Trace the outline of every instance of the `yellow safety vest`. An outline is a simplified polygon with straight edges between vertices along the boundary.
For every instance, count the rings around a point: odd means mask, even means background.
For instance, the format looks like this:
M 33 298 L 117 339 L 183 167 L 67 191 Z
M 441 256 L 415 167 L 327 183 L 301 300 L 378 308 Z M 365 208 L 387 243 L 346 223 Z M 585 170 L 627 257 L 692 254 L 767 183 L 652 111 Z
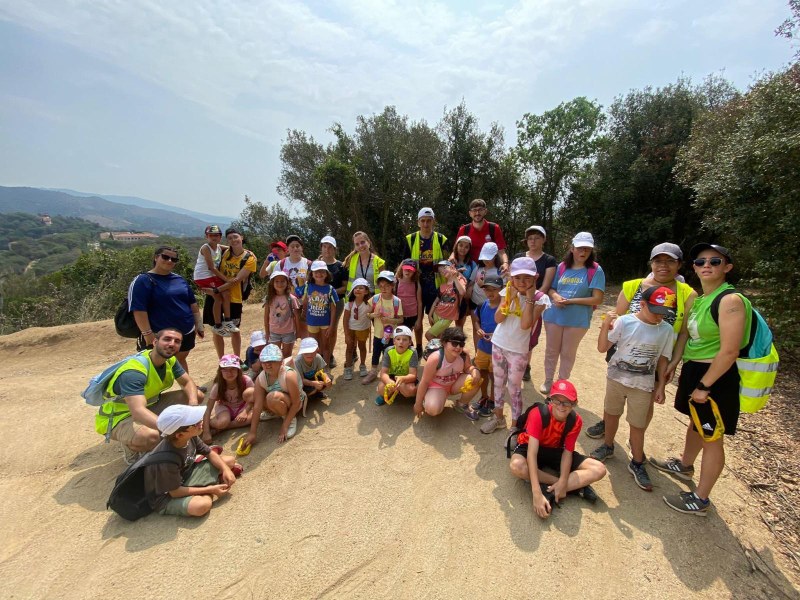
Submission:
M 437 288 L 444 284 L 445 278 L 439 275 L 436 265 L 438 261 L 442 260 L 444 257 L 442 253 L 442 245 L 447 243 L 447 238 L 443 235 L 434 231 L 432 237 L 432 259 L 435 276 L 435 281 Z M 418 231 L 406 236 L 407 242 L 411 252 L 411 258 L 419 264 L 420 256 L 421 233 Z
M 359 259 L 358 253 L 355 253 L 353 257 L 351 257 L 349 266 L 348 267 L 348 282 L 345 296 L 348 296 L 352 288 L 352 283 L 357 277 L 357 267 Z M 377 290 L 377 283 L 378 275 L 385 265 L 385 260 L 373 253 L 372 263 L 373 277 L 373 282 L 374 290 Z

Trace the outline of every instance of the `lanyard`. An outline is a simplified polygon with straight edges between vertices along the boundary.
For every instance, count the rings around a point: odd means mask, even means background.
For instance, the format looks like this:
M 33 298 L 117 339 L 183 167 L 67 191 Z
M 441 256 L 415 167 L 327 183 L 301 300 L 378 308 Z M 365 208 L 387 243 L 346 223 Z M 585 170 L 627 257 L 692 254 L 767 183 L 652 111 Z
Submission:
M 367 271 L 369 270 L 371 262 L 372 253 L 370 251 L 369 257 L 367 262 L 367 266 L 365 269 L 362 263 L 361 257 L 359 254 L 358 258 L 359 262 L 358 266 L 361 272 L 361 277 L 365 279 L 366 279 Z

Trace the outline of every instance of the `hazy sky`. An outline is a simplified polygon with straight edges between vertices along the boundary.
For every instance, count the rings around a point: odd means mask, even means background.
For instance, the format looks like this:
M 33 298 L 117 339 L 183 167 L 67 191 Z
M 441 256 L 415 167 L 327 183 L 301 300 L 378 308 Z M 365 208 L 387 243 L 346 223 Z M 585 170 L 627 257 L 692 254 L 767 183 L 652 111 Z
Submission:
M 446 108 L 464 101 L 486 130 L 493 120 L 505 127 L 507 143 L 515 141 L 515 123 L 525 112 L 541 112 L 581 94 L 608 105 L 615 96 L 636 88 L 669 84 L 683 74 L 698 82 L 709 73 L 721 73 L 744 90 L 758 74 L 785 66 L 794 49 L 772 32 L 790 14 L 785 0 L 644 1 L 640 0 L 535 0 L 518 2 L 409 0 L 297 2 L 249 0 L 35 0 L 0 0 L 0 185 L 62 187 L 107 194 L 134 195 L 215 214 L 238 215 L 245 194 L 265 203 L 278 200 L 279 149 L 288 128 L 302 129 L 322 141 L 329 141 L 328 127 L 337 120 L 352 132 L 356 116 L 377 113 L 390 103 L 412 119 L 437 123 Z

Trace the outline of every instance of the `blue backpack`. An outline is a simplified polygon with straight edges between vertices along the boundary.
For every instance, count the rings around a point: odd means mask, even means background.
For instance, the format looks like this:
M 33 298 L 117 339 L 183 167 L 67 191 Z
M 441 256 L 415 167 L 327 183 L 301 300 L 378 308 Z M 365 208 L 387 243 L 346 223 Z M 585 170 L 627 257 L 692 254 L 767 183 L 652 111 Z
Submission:
M 109 382 L 116 372 L 123 364 L 132 359 L 136 359 L 147 369 L 149 369 L 149 362 L 144 353 L 150 350 L 146 350 L 141 352 L 127 357 L 110 366 L 100 373 L 91 378 L 88 385 L 81 395 L 85 400 L 88 405 L 99 407 L 110 400 L 111 398 L 105 396 L 105 392 Z

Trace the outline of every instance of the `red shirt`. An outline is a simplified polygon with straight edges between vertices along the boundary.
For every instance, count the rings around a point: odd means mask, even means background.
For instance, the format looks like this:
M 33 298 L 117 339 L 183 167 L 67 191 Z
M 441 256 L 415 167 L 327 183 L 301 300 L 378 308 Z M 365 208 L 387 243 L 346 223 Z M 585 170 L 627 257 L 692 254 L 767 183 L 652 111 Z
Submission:
M 559 448 L 559 444 L 566 422 L 566 421 L 561 422 L 555 419 L 552 414 L 552 406 L 547 405 L 551 416 L 548 427 L 543 430 L 541 414 L 539 409 L 535 408 L 529 412 L 526 423 L 525 430 L 518 435 L 518 444 L 528 444 L 530 436 L 538 440 L 540 447 L 549 448 Z M 564 448 L 571 452 L 575 450 L 575 445 L 582 426 L 582 418 L 576 413 L 576 422 L 572 429 L 567 435 L 565 439 Z
M 483 226 L 480 230 L 476 229 L 474 223 L 469 224 L 470 228 L 468 236 L 472 240 L 471 251 L 471 256 L 474 261 L 478 262 L 480 252 L 484 244 L 491 241 L 496 243 L 499 251 L 506 249 L 506 243 L 501 229 L 499 224 L 491 223 L 494 227 L 494 240 L 490 235 L 490 221 L 484 221 Z M 456 238 L 466 234 L 464 232 L 466 225 L 462 225 L 459 229 Z M 455 241 L 453 245 L 455 248 Z

